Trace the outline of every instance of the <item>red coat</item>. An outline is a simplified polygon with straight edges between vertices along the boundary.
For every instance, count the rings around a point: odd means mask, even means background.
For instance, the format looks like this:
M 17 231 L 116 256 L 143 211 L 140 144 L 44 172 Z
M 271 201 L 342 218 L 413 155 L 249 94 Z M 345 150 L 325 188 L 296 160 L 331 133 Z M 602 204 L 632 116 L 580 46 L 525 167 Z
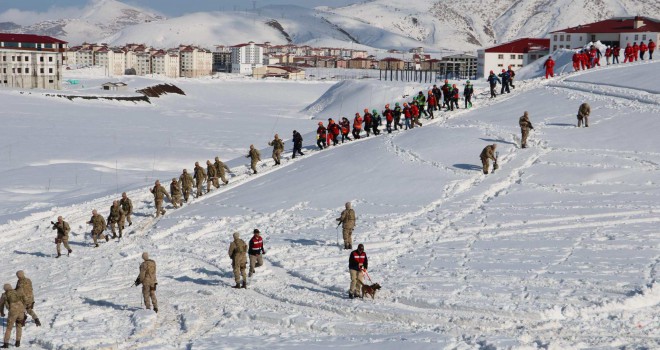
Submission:
M 411 107 L 411 112 L 413 116 L 419 116 L 419 110 L 418 106 L 413 104 Z
M 406 119 L 408 119 L 412 118 L 412 114 L 411 109 L 409 106 L 405 106 L 407 107 L 404 107 L 403 112 Z
M 363 120 L 361 116 L 357 115 L 354 119 L 353 125 L 355 130 L 356 129 L 361 130 L 362 128 L 362 126 Z
M 555 62 L 552 58 L 550 58 L 544 63 L 544 67 L 549 70 L 552 70 L 554 68 Z
M 432 93 L 430 94 L 429 95 L 427 101 L 430 107 L 431 106 L 436 106 L 437 102 L 434 94 Z
M 340 130 L 339 126 L 336 123 L 332 122 L 334 123 L 330 123 L 328 127 L 329 131 L 333 134 L 331 135 L 338 135 L 340 134 Z
M 648 48 L 646 44 L 642 42 L 640 46 L 639 47 L 640 52 L 644 53 L 645 52 L 646 52 Z
M 605 57 L 610 57 L 612 54 L 612 50 L 609 48 L 607 48 L 605 52 Z
M 580 58 L 580 54 L 578 53 L 574 53 L 574 55 L 572 57 L 572 62 L 575 63 L 579 63 L 581 59 Z
M 636 55 L 639 51 L 639 47 L 636 43 L 632 46 L 633 54 L 634 55 Z
M 319 138 L 325 138 L 326 136 L 326 128 L 324 126 L 320 125 L 317 129 L 317 134 Z
M 650 52 L 654 51 L 656 47 L 656 43 L 651 41 L 650 41 L 648 45 L 648 48 Z
M 624 53 L 624 55 L 627 56 L 632 56 L 633 54 L 633 48 L 629 45 L 625 48 Z
M 614 57 L 615 55 L 616 57 L 620 56 L 620 49 L 618 46 L 614 48 L 612 52 Z

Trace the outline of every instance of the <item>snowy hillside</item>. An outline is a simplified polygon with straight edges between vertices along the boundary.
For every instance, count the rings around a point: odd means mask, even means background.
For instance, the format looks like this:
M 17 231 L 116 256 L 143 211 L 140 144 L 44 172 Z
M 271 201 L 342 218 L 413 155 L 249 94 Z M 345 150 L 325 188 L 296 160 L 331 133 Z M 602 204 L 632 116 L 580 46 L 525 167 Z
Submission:
M 370 81 L 337 84 L 317 83 L 187 80 L 181 85 L 187 96 L 166 96 L 150 105 L 56 99 L 37 94 L 0 93 L 0 102 L 10 111 L 0 132 L 5 213 L 15 213 L 0 228 L 0 240 L 5 256 L 0 272 L 4 282 L 15 283 L 14 271 L 24 269 L 35 285 L 36 309 L 44 326 L 37 329 L 31 321 L 24 330 L 24 348 L 203 349 L 613 349 L 650 349 L 660 347 L 660 290 L 658 284 L 660 201 L 660 155 L 658 147 L 660 100 L 656 86 L 660 63 L 641 62 L 516 83 L 514 93 L 491 100 L 478 93 L 474 109 L 443 113 L 420 128 L 378 136 L 319 151 L 313 147 L 316 122 L 300 109 L 353 113 L 354 100 L 377 109 L 425 86 Z M 157 177 L 166 183 L 183 168 L 217 155 L 229 160 L 234 173 L 229 184 L 175 210 L 168 204 L 166 217 L 156 221 L 149 186 Z M 384 286 L 375 299 L 347 300 L 347 252 L 337 248 L 336 218 L 345 202 L 351 200 L 357 212 L 356 243 L 365 243 L 371 280 Z M 135 206 L 134 222 L 121 242 L 104 243 L 95 250 L 86 236 L 91 209 L 98 208 L 103 216 L 120 191 L 127 190 Z M 246 290 L 232 289 L 233 281 L 227 250 L 232 232 L 239 231 L 245 240 L 254 227 L 262 231 L 266 241 L 265 266 L 258 269 Z M 131 288 L 143 250 L 158 262 L 159 314 L 141 309 L 140 290 Z M 73 255 L 55 260 L 50 221 L 62 214 L 71 225 Z M 500 170 L 484 177 L 478 156 L 485 144 L 498 143 Z M 287 139 L 283 166 L 274 167 L 265 143 L 275 131 Z M 520 149 L 518 117 L 527 109 L 534 125 L 528 149 Z M 259 175 L 249 175 L 244 152 L 250 142 L 263 149 Z M 289 136 L 293 127 L 304 133 L 305 156 L 291 160 Z M 577 107 L 586 100 L 593 106 L 589 128 L 575 128 Z M 102 175 L 99 182 L 74 183 L 75 170 Z M 61 198 L 46 191 L 45 176 L 58 179 L 49 184 L 52 191 L 80 195 Z M 44 197 L 41 207 L 25 209 L 22 199 Z M 112 191 L 117 161 L 122 186 Z
M 68 41 L 72 44 L 79 44 L 83 42 L 92 42 L 100 40 L 128 26 L 156 21 L 165 20 L 162 15 L 114 0 L 90 0 L 89 4 L 80 10 L 79 16 L 75 18 L 54 19 L 24 26 L 5 24 L 8 32 L 47 35 L 59 38 Z

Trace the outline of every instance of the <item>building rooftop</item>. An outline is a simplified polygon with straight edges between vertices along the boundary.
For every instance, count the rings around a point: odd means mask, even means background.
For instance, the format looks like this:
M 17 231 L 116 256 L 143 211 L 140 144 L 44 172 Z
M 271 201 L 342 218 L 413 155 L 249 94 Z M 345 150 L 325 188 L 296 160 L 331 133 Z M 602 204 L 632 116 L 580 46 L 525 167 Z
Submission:
M 660 20 L 647 17 L 635 16 L 637 17 L 623 17 L 615 18 L 578 26 L 550 32 L 553 33 L 607 33 L 640 32 L 660 32 Z M 640 26 L 635 25 L 635 20 L 641 21 Z
M 64 44 L 68 42 L 48 36 L 44 36 L 29 34 L 20 34 L 4 33 L 0 33 L 0 42 L 24 42 L 33 43 L 56 44 Z
M 530 51 L 541 50 L 548 50 L 550 46 L 550 39 L 540 38 L 523 38 L 506 43 L 496 46 L 490 47 L 485 50 L 486 53 L 526 53 Z

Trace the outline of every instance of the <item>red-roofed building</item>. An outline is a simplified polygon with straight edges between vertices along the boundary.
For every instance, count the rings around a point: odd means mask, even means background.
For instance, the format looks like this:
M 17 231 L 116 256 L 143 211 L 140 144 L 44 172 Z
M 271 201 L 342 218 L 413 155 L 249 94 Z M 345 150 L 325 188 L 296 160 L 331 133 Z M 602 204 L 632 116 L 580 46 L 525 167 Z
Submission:
M 65 58 L 63 54 L 67 49 L 67 42 L 47 36 L 43 36 L 27 34 L 18 34 L 0 33 L 0 86 L 6 87 L 30 89 L 34 88 L 47 89 L 61 89 L 61 73 Z
M 503 69 L 507 69 L 509 65 L 515 70 L 519 69 L 524 66 L 548 54 L 550 45 L 550 39 L 538 38 L 523 38 L 485 49 L 477 50 L 477 77 L 487 77 L 490 71 L 499 72 Z
M 580 48 L 591 42 L 601 41 L 604 45 L 618 45 L 623 48 L 629 43 L 631 43 L 643 41 L 647 43 L 650 38 L 656 42 L 660 39 L 660 20 L 647 17 L 635 16 L 637 17 L 628 17 L 614 18 L 606 20 L 559 30 L 549 33 L 552 51 L 563 48 Z
M 251 41 L 250 43 L 237 45 L 231 47 L 232 52 L 231 55 L 231 69 L 232 73 L 237 73 L 247 75 L 252 74 L 252 69 L 263 66 L 264 54 L 263 46 L 258 45 Z

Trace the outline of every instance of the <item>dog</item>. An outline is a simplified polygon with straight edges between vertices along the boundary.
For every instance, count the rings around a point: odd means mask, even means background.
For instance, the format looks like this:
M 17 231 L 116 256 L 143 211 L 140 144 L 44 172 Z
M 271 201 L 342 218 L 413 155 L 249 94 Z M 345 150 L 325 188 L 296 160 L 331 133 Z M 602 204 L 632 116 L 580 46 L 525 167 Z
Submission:
M 373 300 L 374 299 L 376 292 L 382 287 L 377 283 L 371 285 L 362 284 L 361 294 L 361 298 L 364 298 L 365 294 L 371 296 Z

